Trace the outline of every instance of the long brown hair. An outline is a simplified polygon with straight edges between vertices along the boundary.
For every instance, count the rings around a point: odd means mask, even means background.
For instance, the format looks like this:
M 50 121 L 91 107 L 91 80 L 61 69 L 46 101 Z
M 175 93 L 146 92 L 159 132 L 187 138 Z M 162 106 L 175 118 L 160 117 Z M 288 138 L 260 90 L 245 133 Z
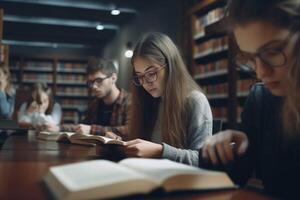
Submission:
M 132 85 L 132 102 L 131 125 L 130 129 L 131 133 L 134 137 L 141 137 L 145 139 L 150 139 L 153 128 L 157 119 L 160 100 L 163 105 L 162 117 L 160 122 L 162 137 L 162 141 L 167 143 L 176 147 L 184 147 L 186 139 L 186 115 L 185 117 L 186 97 L 194 90 L 201 90 L 189 74 L 180 54 L 176 46 L 168 36 L 160 33 L 149 33 L 140 39 L 136 44 L 131 62 L 133 64 L 136 58 L 142 58 L 166 67 L 166 83 L 163 98 L 154 98 L 142 87 L 137 87 Z
M 266 21 L 283 28 L 290 30 L 291 33 L 297 36 L 297 40 L 293 49 L 287 76 L 285 81 L 287 86 L 285 91 L 287 91 L 282 112 L 284 133 L 291 135 L 300 135 L 300 54 L 299 50 L 300 42 L 300 0 L 230 0 L 227 9 L 229 26 L 231 30 L 237 25 L 242 25 L 249 22 L 256 21 Z
M 54 103 L 54 102 L 51 90 L 46 83 L 42 82 L 37 82 L 31 86 L 31 93 L 37 92 L 36 93 L 36 99 L 35 99 L 31 96 L 27 104 L 27 109 L 30 106 L 33 101 L 35 101 L 39 104 L 41 104 L 41 95 L 42 93 L 46 93 L 48 95 L 49 101 L 49 105 L 47 109 L 46 110 L 45 114 L 51 114 L 53 109 Z
M 0 63 L 0 69 L 4 74 L 6 78 L 7 86 L 6 84 L 5 92 L 9 95 L 13 95 L 13 91 L 11 83 L 11 76 L 8 66 L 5 65 L 5 63 Z

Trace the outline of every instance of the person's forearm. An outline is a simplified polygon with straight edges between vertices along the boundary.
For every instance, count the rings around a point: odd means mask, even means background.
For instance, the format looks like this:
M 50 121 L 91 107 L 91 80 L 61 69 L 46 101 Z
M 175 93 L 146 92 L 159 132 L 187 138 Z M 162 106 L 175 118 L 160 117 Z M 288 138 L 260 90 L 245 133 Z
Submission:
M 166 158 L 174 161 L 190 165 L 197 166 L 198 166 L 199 153 L 198 150 L 176 148 L 165 143 L 163 143 L 163 145 L 162 158 Z

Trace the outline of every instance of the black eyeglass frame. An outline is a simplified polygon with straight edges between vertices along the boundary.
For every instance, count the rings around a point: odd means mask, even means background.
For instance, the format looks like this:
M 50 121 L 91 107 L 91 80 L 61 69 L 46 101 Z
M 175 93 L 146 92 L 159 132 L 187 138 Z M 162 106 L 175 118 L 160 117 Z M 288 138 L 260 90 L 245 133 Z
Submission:
M 158 68 L 155 69 L 157 70 L 147 72 L 142 75 L 136 75 L 132 76 L 131 80 L 134 85 L 138 87 L 142 86 L 146 80 L 146 83 L 152 83 L 156 81 L 158 77 L 158 72 L 163 69 L 165 69 L 166 65 L 167 64 L 163 65 Z M 147 74 L 152 74 L 150 73 L 155 73 L 152 75 L 156 78 L 149 80 L 150 79 L 149 77 L 147 81 Z M 151 65 L 150 67 L 152 67 Z
M 290 32 L 286 38 L 282 41 L 283 45 L 279 48 L 265 47 L 259 49 L 257 53 L 251 54 L 251 57 L 244 61 L 240 58 L 238 57 L 243 54 L 240 50 L 240 53 L 237 53 L 234 59 L 237 69 L 242 71 L 255 72 L 257 68 L 257 66 L 255 58 L 258 57 L 263 63 L 272 68 L 274 68 L 281 67 L 286 65 L 288 60 L 287 57 L 286 53 L 284 51 L 285 49 L 288 45 L 291 38 L 293 37 L 294 33 Z M 266 59 L 265 58 L 264 54 L 266 54 L 267 53 L 275 53 L 279 54 L 276 56 L 281 56 L 281 62 L 275 63 L 277 64 L 272 63 Z M 253 66 L 247 63 L 252 62 Z M 251 53 L 246 53 L 249 54 Z
M 95 83 L 97 86 L 97 87 L 101 86 L 104 80 L 111 77 L 113 75 L 109 75 L 105 77 L 102 77 L 104 78 L 99 77 L 93 80 L 89 81 L 88 80 L 86 84 L 88 88 L 92 88 L 94 85 Z

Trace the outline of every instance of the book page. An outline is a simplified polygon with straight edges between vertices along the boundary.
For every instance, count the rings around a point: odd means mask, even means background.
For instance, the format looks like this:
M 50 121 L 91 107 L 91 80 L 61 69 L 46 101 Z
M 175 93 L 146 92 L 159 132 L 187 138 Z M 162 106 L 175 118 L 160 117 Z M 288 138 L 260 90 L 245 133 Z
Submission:
M 113 144 L 124 145 L 125 142 L 120 140 L 112 139 L 108 137 L 98 135 L 82 134 L 78 136 L 76 135 L 72 136 L 72 138 L 75 137 L 77 138 L 75 139 L 86 140 L 92 143 L 96 143 L 96 141 L 98 141 L 104 144 Z
M 120 164 L 124 165 L 136 170 L 140 171 L 153 177 L 161 182 L 165 180 L 166 178 L 179 174 L 195 173 L 199 173 L 199 169 L 201 172 L 201 169 L 194 167 L 175 162 L 165 159 L 151 159 L 133 158 L 129 158 L 121 161 L 120 160 Z
M 101 137 L 102 138 L 104 142 L 102 143 L 107 144 L 114 144 L 123 145 L 126 143 L 123 141 L 114 139 L 103 136 L 93 136 L 96 137 Z
M 76 133 L 72 132 L 53 132 L 43 131 L 38 134 L 38 139 L 48 140 L 53 141 L 57 141 L 61 139 L 63 140 L 64 139 L 68 138 Z
M 112 162 L 104 160 L 95 161 L 91 161 L 73 164 L 70 164 L 59 167 L 55 167 L 51 168 L 51 172 L 62 181 L 64 185 L 71 190 L 79 190 L 98 186 L 110 184 L 115 182 L 124 181 L 134 178 L 144 178 L 144 175 L 138 173 L 132 170 L 118 165 Z
M 158 182 L 166 191 L 200 189 L 212 189 L 229 188 L 233 188 L 234 186 L 233 182 L 229 178 L 226 173 L 201 169 L 196 167 L 186 165 L 165 159 L 148 159 L 134 158 L 125 159 L 119 162 L 121 164 L 146 174 L 147 175 Z
M 102 197 L 104 198 L 108 197 L 141 192 L 142 193 L 148 192 L 152 190 L 156 186 L 155 183 L 148 180 L 146 176 L 140 173 L 133 170 L 117 164 L 110 161 L 102 160 L 95 160 L 93 161 L 87 161 L 73 164 L 69 164 L 50 168 L 50 174 L 55 177 L 58 181 L 60 183 L 64 186 L 66 190 L 77 195 L 84 195 L 81 197 L 90 198 L 89 195 L 100 198 Z M 78 193 L 81 191 L 88 191 L 90 192 L 85 194 L 83 193 Z M 51 181 L 51 178 L 45 178 L 47 183 L 47 179 Z M 51 182 L 46 184 L 50 184 L 51 189 Z

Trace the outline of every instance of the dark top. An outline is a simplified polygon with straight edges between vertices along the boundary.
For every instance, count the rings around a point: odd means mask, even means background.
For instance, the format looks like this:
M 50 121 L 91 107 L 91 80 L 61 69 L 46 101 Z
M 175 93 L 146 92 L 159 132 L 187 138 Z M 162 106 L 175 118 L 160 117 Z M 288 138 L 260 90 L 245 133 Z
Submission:
M 97 124 L 104 126 L 110 126 L 110 122 L 111 116 L 113 111 L 114 103 L 110 105 L 106 105 L 103 101 L 100 101 L 98 105 L 98 109 L 97 109 L 98 111 Z
M 300 140 L 298 136 L 292 139 L 284 139 L 284 133 L 282 127 L 282 114 L 283 98 L 274 96 L 261 84 L 256 84 L 252 89 L 245 104 L 242 116 L 242 131 L 247 134 L 249 141 L 249 147 L 245 155 L 239 158 L 230 166 L 226 166 L 226 168 L 231 177 L 236 183 L 241 185 L 245 184 L 249 177 L 255 172 L 256 176 L 262 180 L 267 193 L 280 197 L 284 197 L 293 198 L 300 195 L 299 191 L 297 191 L 300 179 Z
M 129 110 L 131 99 L 130 101 L 130 96 L 125 90 L 121 89 L 118 97 L 111 107 L 111 108 L 103 108 L 107 111 L 103 111 L 101 105 L 102 99 L 95 98 L 90 102 L 87 110 L 86 115 L 81 123 L 92 125 L 90 134 L 100 135 L 108 131 L 111 131 L 115 133 L 118 133 L 124 137 L 128 134 L 129 114 Z M 101 112 L 107 112 L 103 118 Z M 110 110 L 111 109 L 111 113 Z

